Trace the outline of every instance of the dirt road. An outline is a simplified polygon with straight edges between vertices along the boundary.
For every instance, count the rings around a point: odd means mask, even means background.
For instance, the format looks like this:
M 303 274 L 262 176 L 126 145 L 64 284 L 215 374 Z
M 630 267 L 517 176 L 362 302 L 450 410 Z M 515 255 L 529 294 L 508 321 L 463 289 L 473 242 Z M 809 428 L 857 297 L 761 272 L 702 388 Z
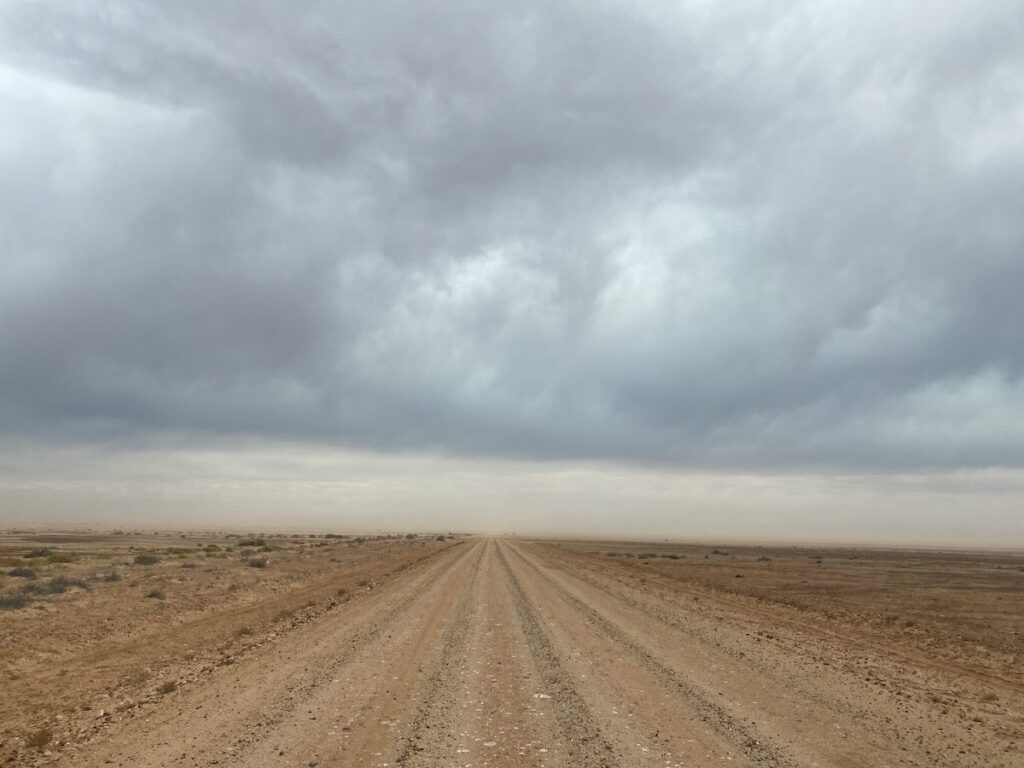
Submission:
M 81 740 L 32 761 L 83 766 L 507 766 L 896 766 L 1024 766 L 1024 683 L 1011 677 L 996 679 L 871 647 L 789 615 L 783 606 L 755 608 L 740 601 L 703 597 L 668 581 L 638 578 L 595 557 L 516 540 L 470 540 L 426 556 L 379 586 L 251 649 L 197 681 L 185 681 L 153 703 L 135 708 Z

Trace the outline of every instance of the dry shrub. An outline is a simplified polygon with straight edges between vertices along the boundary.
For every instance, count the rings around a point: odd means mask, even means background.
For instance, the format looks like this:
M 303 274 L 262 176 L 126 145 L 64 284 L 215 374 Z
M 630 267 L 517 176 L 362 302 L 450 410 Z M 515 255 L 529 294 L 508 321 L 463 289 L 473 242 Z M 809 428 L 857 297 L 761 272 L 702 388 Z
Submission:
M 53 735 L 52 731 L 47 726 L 33 732 L 29 733 L 25 736 L 25 742 L 27 747 L 41 749 L 47 745 L 52 741 Z

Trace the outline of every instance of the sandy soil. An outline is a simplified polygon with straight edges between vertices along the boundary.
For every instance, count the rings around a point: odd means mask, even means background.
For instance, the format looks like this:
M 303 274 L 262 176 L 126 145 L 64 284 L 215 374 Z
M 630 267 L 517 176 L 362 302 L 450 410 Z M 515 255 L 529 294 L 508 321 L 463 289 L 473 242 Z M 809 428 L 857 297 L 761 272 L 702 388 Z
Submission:
M 202 558 L 200 568 L 182 569 L 170 552 L 157 565 L 119 565 L 122 581 L 102 582 L 94 557 L 110 553 L 107 540 L 78 561 L 45 566 L 95 574 L 90 584 L 0 614 L 3 687 L 1 760 L 18 765 L 144 766 L 987 766 L 1024 766 L 1024 577 L 1019 556 L 791 549 L 746 549 L 428 537 L 410 540 L 267 540 L 271 562 L 265 569 L 243 565 L 237 542 L 226 558 Z M 143 597 L 155 583 L 167 584 L 165 600 Z M 50 741 L 30 747 L 25 738 L 48 729 Z M 88 542 L 59 544 L 83 553 Z M 1 593 L 11 595 L 13 577 L 7 576 Z M 166 539 L 132 544 L 169 547 Z

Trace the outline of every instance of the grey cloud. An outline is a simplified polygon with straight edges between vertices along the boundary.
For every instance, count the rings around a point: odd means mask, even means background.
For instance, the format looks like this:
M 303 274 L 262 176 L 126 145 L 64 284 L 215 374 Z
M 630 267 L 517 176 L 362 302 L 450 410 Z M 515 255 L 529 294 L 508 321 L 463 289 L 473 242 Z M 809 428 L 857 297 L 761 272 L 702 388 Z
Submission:
M 271 3 L 7 4 L 0 17 L 0 117 L 11 129 L 0 143 L 0 392 L 0 426 L 9 433 L 68 440 L 148 436 L 175 429 L 193 437 L 247 434 L 372 448 L 542 458 L 610 458 L 688 466 L 831 467 L 1021 466 L 1024 461 L 1024 316 L 1018 294 L 1024 282 L 1024 186 L 1022 13 L 1003 3 L 913 4 L 885 10 L 864 3 L 631 6 L 615 3 L 394 3 L 316 4 L 299 15 Z

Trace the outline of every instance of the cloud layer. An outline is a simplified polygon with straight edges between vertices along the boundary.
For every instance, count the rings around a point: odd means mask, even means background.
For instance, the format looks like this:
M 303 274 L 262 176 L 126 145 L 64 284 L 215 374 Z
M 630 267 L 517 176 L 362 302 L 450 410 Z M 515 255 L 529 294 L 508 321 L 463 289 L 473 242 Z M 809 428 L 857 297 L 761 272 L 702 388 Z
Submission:
M 312 5 L 298 15 L 276 3 L 6 3 L 0 24 L 0 430 L 43 440 L 145 439 L 171 430 L 196 441 L 239 436 L 394 450 L 503 457 L 622 460 L 693 467 L 833 469 L 1024 466 L 1024 56 L 1024 8 L 998 1 L 879 5 L 875 3 L 574 3 L 378 2 Z

